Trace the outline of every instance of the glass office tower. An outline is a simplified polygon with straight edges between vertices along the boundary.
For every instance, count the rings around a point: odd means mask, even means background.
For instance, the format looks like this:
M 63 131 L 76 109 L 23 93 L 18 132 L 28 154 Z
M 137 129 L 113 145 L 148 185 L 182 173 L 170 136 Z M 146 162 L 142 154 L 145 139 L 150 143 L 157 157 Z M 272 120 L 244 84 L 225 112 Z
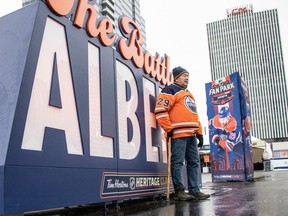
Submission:
M 22 5 L 24 6 L 29 4 L 35 1 L 36 0 L 22 0 Z
M 280 142 L 288 140 L 288 104 L 287 83 L 285 73 L 281 42 L 278 16 L 277 9 L 258 12 L 253 12 L 253 5 L 243 5 L 243 6 L 232 8 L 227 10 L 227 16 L 225 19 L 213 22 L 207 24 L 207 30 L 211 71 L 212 80 L 216 80 L 233 72 L 238 71 L 246 82 L 250 96 L 251 101 L 252 123 L 252 136 L 262 139 L 268 142 Z

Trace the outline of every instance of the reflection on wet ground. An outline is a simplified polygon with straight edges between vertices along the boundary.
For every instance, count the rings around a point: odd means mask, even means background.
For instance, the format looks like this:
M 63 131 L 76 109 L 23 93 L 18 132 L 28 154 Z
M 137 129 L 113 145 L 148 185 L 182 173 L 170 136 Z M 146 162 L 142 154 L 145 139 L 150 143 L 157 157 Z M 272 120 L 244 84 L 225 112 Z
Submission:
M 80 206 L 62 209 L 58 209 L 53 211 L 44 211 L 24 214 L 28 216 L 44 215 L 48 216 L 82 216 L 115 215 L 122 216 L 126 215 L 149 216 L 199 216 L 212 216 L 216 215 L 225 216 L 249 215 L 278 216 L 288 215 L 288 171 L 284 171 L 275 171 L 265 172 L 259 171 L 255 172 L 255 176 L 254 181 L 248 182 L 229 182 L 215 183 L 211 182 L 211 174 L 204 174 L 202 178 L 204 179 L 203 184 L 202 191 L 211 194 L 211 198 L 203 201 L 174 201 L 172 196 L 170 201 L 166 201 L 164 197 L 148 197 L 144 199 L 138 199 L 115 203 L 110 203 L 105 206 L 103 204 Z

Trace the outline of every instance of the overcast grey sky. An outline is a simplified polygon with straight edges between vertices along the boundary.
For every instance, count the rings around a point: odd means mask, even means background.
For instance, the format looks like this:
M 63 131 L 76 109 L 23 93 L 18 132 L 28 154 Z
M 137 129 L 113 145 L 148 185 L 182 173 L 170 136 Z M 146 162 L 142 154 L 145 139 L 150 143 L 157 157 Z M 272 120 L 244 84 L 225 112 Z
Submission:
M 207 116 L 205 88 L 205 83 L 211 82 L 210 69 L 210 65 L 206 24 L 226 18 L 226 9 L 251 4 L 253 5 L 254 12 L 273 9 L 278 9 L 280 28 L 286 75 L 287 79 L 288 51 L 288 27 L 287 23 L 288 17 L 288 0 L 203 0 L 199 1 L 183 0 L 171 1 L 173 0 L 140 0 L 140 8 L 141 14 L 145 20 L 146 24 L 147 49 L 153 56 L 157 51 L 162 57 L 166 53 L 170 58 L 170 64 L 171 70 L 176 66 L 180 65 L 185 68 L 190 72 L 190 83 L 188 88 L 194 95 L 196 99 L 199 113 L 203 126 L 207 126 Z
M 163 57 L 165 53 L 170 56 L 170 65 L 171 69 L 176 66 L 180 65 L 185 68 L 190 72 L 190 82 L 189 89 L 196 97 L 199 113 L 203 126 L 207 126 L 207 115 L 205 89 L 205 83 L 211 82 L 210 71 L 210 63 L 209 59 L 207 35 L 206 28 L 206 24 L 226 18 L 226 9 L 243 5 L 252 4 L 255 12 L 273 9 L 278 9 L 281 36 L 286 75 L 287 79 L 288 61 L 288 27 L 287 23 L 288 17 L 288 0 L 203 0 L 199 1 L 185 0 L 179 0 L 175 1 L 169 0 L 140 0 L 140 11 L 146 22 L 147 49 L 153 56 L 157 52 Z M 21 8 L 22 0 L 0 0 L 0 16 L 13 11 L 13 10 Z
M 0 17 L 12 12 L 22 7 L 22 0 L 0 0 Z

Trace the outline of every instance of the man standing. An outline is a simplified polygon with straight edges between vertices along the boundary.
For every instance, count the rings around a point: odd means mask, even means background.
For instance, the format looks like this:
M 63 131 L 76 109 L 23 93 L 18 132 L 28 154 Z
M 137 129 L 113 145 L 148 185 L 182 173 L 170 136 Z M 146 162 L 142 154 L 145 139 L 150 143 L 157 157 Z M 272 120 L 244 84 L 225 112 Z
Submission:
M 164 88 L 158 97 L 155 108 L 156 119 L 163 129 L 172 139 L 171 152 L 171 171 L 175 194 L 174 200 L 187 200 L 196 199 L 203 200 L 208 198 L 211 196 L 200 192 L 198 180 L 199 170 L 199 160 L 198 147 L 203 147 L 203 142 L 202 127 L 198 117 L 195 100 L 192 94 L 187 89 L 189 78 L 189 73 L 183 68 L 179 66 L 173 69 L 174 83 Z M 185 193 L 185 188 L 182 181 L 181 169 L 186 159 L 187 167 L 188 187 L 189 193 Z M 197 138 L 199 142 L 197 147 Z

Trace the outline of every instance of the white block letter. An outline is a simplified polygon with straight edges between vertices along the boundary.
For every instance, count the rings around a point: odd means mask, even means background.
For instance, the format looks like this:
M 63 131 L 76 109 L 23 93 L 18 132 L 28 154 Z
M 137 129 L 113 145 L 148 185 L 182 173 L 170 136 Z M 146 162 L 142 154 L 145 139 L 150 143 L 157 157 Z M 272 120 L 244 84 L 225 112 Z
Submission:
M 118 115 L 119 125 L 118 123 L 119 141 L 119 155 L 120 159 L 132 159 L 136 157 L 139 152 L 140 146 L 140 130 L 139 121 L 136 115 L 136 111 L 138 104 L 138 91 L 135 79 L 130 69 L 119 61 L 116 62 L 117 80 L 117 95 Z M 132 125 L 133 133 L 132 139 L 129 142 L 128 131 L 128 121 L 130 121 Z M 132 90 L 128 92 L 131 93 L 130 97 L 127 102 L 126 97 L 127 93 L 126 88 L 126 82 L 128 82 L 130 90 Z
M 83 155 L 82 141 L 81 140 L 76 106 L 69 59 L 67 45 L 65 30 L 63 26 L 57 22 L 49 18 L 47 18 L 45 29 L 42 42 L 31 95 L 22 144 L 22 149 L 41 151 L 42 149 L 45 126 L 47 127 L 64 130 L 66 139 L 68 153 L 71 154 Z M 49 98 L 50 94 L 53 68 L 54 58 L 55 52 L 57 57 L 57 63 L 60 93 L 61 97 L 62 108 L 55 107 L 49 105 Z
M 113 139 L 111 138 L 102 136 L 101 127 L 101 110 L 100 91 L 99 60 L 99 49 L 95 46 L 90 43 L 89 42 L 88 47 L 89 81 L 89 123 L 90 145 L 90 156 L 97 156 L 113 158 Z
M 152 137 L 151 128 L 155 128 L 156 130 L 156 121 L 155 114 L 150 111 L 150 99 L 149 95 L 151 95 L 155 97 L 155 84 L 144 77 L 143 78 L 143 84 L 144 90 L 143 88 L 144 96 L 144 105 L 145 121 L 146 141 L 146 149 L 147 161 L 150 161 L 159 162 L 159 148 L 156 147 L 152 145 Z

